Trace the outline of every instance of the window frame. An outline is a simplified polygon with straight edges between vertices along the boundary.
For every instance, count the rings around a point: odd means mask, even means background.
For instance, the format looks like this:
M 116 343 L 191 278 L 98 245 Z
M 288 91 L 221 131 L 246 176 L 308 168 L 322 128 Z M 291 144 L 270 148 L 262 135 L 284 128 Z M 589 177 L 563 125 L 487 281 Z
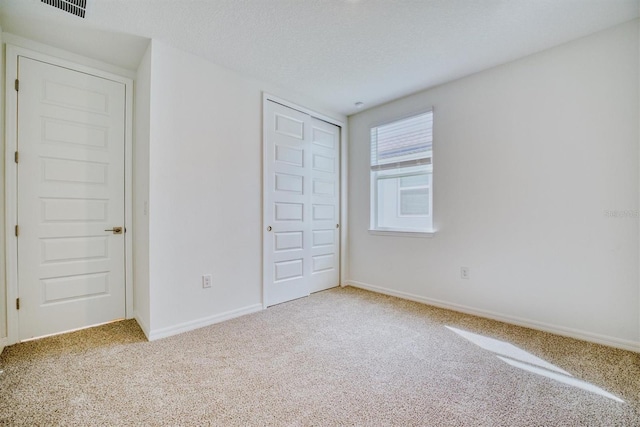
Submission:
M 369 126 L 369 139 L 368 143 L 369 149 L 369 156 L 370 216 L 369 234 L 373 235 L 407 237 L 435 237 L 436 231 L 433 225 L 433 215 L 435 211 L 433 207 L 433 165 L 435 134 L 434 136 L 435 120 L 435 109 L 430 107 L 395 117 L 393 119 L 377 122 Z M 431 217 L 431 227 L 423 229 L 405 229 L 397 227 L 384 227 L 378 226 L 378 191 L 377 184 L 379 178 L 375 175 L 381 171 L 388 171 L 392 169 L 373 170 L 376 166 L 372 165 L 373 149 L 371 135 L 373 129 L 411 118 L 426 114 L 432 113 L 432 121 L 431 125 L 432 137 L 432 145 L 430 153 L 428 157 L 429 161 L 419 165 L 408 165 L 402 168 L 394 169 L 398 171 L 418 166 L 425 166 L 429 169 L 430 179 L 430 185 L 418 186 L 428 188 L 429 194 L 429 214 L 423 217 Z M 400 177 L 420 175 L 420 172 L 398 173 L 397 180 L 398 192 L 397 196 L 399 201 L 400 193 Z M 420 215 L 405 215 L 400 217 L 414 218 L 420 217 Z M 397 209 L 399 213 L 400 206 L 398 204 Z

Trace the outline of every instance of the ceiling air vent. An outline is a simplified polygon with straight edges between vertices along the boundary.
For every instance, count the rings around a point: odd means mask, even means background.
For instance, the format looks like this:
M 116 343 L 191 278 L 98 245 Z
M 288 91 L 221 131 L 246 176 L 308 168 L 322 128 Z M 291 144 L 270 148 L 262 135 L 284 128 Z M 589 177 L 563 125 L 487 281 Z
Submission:
M 41 2 L 55 7 L 72 14 L 84 18 L 85 16 L 86 8 L 86 4 L 87 0 L 41 0 Z

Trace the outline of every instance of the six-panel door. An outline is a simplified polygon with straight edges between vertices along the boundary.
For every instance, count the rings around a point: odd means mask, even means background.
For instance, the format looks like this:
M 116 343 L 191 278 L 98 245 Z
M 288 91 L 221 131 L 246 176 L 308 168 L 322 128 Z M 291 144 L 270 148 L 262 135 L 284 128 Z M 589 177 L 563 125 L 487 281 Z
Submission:
M 339 197 L 339 128 L 298 111 L 268 100 L 265 104 L 265 163 L 264 168 L 265 190 L 264 198 L 265 250 L 265 301 L 268 306 L 309 295 L 309 293 L 337 286 L 339 282 L 339 232 L 338 227 Z
M 106 231 L 124 225 L 124 186 L 125 86 L 120 83 L 21 56 L 18 60 L 20 87 L 18 95 L 18 220 L 20 234 L 18 240 L 18 283 L 20 300 L 19 327 L 21 340 L 93 325 L 125 317 L 125 271 L 124 235 Z

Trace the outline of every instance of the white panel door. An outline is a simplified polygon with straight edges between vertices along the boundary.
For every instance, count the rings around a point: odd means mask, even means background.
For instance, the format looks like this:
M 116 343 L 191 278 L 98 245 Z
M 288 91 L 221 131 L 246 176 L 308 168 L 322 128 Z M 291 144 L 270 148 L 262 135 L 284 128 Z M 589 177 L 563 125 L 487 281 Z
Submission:
M 268 306 L 306 296 L 311 292 L 338 286 L 339 244 L 337 237 L 338 197 L 338 163 L 339 138 L 329 141 L 337 128 L 298 111 L 267 100 L 264 113 L 265 126 L 264 203 L 264 271 L 265 301 Z
M 125 249 L 124 234 L 113 234 L 114 227 L 124 227 L 124 185 L 125 86 L 120 83 L 24 57 L 18 57 L 18 73 L 20 88 L 18 95 L 18 222 L 19 226 L 18 251 L 19 330 L 21 340 L 89 326 L 125 317 Z
M 316 292 L 337 286 L 339 281 L 339 164 L 340 130 L 337 126 L 312 117 L 311 122 L 311 164 L 310 162 L 312 184 L 311 189 L 311 263 L 310 292 Z

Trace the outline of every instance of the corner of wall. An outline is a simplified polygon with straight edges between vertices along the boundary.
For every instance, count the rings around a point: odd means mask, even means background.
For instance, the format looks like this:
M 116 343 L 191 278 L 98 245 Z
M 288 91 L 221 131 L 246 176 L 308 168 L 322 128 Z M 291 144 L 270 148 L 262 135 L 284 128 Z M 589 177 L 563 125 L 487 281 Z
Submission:
M 134 312 L 133 318 L 134 318 L 143 332 L 146 338 L 150 341 L 150 333 L 151 333 L 149 328 L 148 323 L 146 323 L 145 319 L 136 312 Z
M 151 109 L 150 98 L 151 76 L 151 41 L 137 70 L 134 85 L 134 141 L 133 164 L 133 190 L 134 194 L 133 213 L 133 315 L 147 337 L 149 337 L 150 325 L 149 244 L 149 175 L 150 117 Z

